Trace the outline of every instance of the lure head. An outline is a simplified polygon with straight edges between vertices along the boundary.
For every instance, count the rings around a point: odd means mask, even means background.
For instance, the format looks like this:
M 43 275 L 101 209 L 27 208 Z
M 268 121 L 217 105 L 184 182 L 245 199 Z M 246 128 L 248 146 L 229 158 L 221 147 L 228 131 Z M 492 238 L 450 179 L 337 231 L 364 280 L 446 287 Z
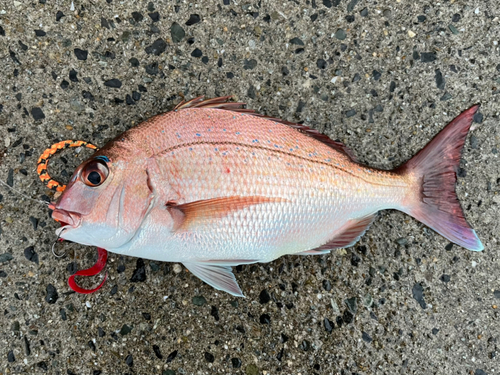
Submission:
M 120 247 L 130 240 L 139 228 L 143 218 L 148 209 L 152 196 L 147 183 L 147 173 L 138 160 L 127 161 L 119 158 L 114 162 L 100 152 L 79 165 L 66 188 L 56 202 L 51 205 L 54 210 L 51 216 L 64 225 L 55 232 L 61 238 L 86 245 L 96 246 L 110 250 Z

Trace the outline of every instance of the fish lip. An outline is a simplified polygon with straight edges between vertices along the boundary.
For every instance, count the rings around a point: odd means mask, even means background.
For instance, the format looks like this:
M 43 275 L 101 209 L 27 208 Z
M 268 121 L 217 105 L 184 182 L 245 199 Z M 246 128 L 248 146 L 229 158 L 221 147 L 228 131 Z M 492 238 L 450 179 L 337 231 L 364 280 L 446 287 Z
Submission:
M 82 221 L 81 214 L 76 212 L 68 211 L 59 208 L 55 208 L 52 213 L 52 218 L 55 220 L 60 222 L 62 226 L 59 230 L 66 229 L 76 228 L 80 226 Z

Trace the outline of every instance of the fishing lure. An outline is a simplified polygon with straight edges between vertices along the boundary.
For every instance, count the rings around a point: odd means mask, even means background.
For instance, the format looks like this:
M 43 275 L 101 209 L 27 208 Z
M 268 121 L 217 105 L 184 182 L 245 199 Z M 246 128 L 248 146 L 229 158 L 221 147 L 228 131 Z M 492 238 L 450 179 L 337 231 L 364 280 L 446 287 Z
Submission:
M 85 147 L 97 151 L 98 147 L 88 142 L 83 141 L 65 140 L 56 143 L 42 153 L 37 162 L 37 172 L 40 179 L 48 188 L 55 191 L 60 194 L 65 190 L 66 186 L 55 180 L 51 177 L 48 171 L 49 160 L 57 153 L 65 149 L 70 148 Z M 90 294 L 100 289 L 104 284 L 107 279 L 108 274 L 106 273 L 102 282 L 95 289 L 86 289 L 79 286 L 78 285 L 75 280 L 76 276 L 83 276 L 88 277 L 97 275 L 105 268 L 107 260 L 107 250 L 98 247 L 98 258 L 96 263 L 90 268 L 78 271 L 68 278 L 68 284 L 73 291 L 82 294 Z M 54 209 L 52 203 L 48 208 Z
M 50 158 L 60 151 L 72 147 L 86 147 L 97 151 L 98 147 L 90 143 L 84 141 L 64 140 L 56 143 L 42 153 L 37 162 L 37 172 L 41 181 L 50 189 L 60 193 L 66 188 L 66 185 L 63 185 L 51 177 L 48 172 L 48 165 Z

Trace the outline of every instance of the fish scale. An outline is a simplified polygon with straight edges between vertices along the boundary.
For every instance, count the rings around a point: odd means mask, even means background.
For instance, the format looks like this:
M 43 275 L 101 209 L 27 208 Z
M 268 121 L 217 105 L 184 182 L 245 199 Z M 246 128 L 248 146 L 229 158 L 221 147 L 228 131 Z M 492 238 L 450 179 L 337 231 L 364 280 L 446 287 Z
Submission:
M 153 117 L 111 141 L 77 169 L 70 183 L 55 205 L 53 216 L 68 224 L 58 231 L 62 238 L 104 248 L 112 252 L 155 260 L 181 262 L 194 274 L 212 286 L 235 295 L 242 295 L 229 266 L 270 261 L 287 254 L 322 254 L 335 248 L 352 246 L 367 229 L 380 209 L 397 209 L 412 215 L 453 241 L 473 250 L 482 250 L 482 244 L 466 221 L 454 191 L 455 174 L 464 140 L 477 107 L 473 107 L 458 117 L 410 161 L 394 171 L 384 171 L 367 167 L 356 162 L 346 147 L 302 125 L 260 116 L 240 107 L 240 103 L 227 103 L 225 97 L 204 101 L 199 98 L 177 106 L 176 110 Z
M 152 180 L 154 185 L 167 184 L 169 189 L 163 189 L 161 201 L 175 200 L 178 204 L 220 197 L 245 196 L 260 196 L 285 198 L 287 202 L 263 204 L 236 212 L 222 219 L 204 222 L 196 231 L 213 232 L 210 237 L 196 236 L 189 240 L 184 236 L 178 242 L 175 235 L 167 240 L 174 245 L 168 257 L 175 261 L 185 261 L 187 256 L 200 260 L 213 258 L 220 259 L 231 257 L 269 261 L 287 253 L 295 253 L 322 245 L 350 218 L 364 216 L 378 211 L 379 207 L 397 207 L 405 192 L 399 176 L 379 171 L 360 178 L 363 169 L 342 154 L 321 143 L 310 145 L 311 138 L 283 124 L 245 114 L 234 114 L 223 110 L 194 108 L 168 113 L 134 130 L 133 143 L 142 135 L 154 140 L 152 146 L 148 144 L 146 153 L 156 149 L 150 156 L 155 158 L 162 173 L 161 181 Z M 127 248 L 127 254 L 139 256 L 145 244 Z M 257 227 L 251 231 L 240 225 L 245 221 L 254 223 Z M 369 178 L 381 186 L 377 190 L 363 182 Z M 259 212 L 264 212 L 264 220 L 259 218 Z M 162 132 L 167 123 L 169 131 Z M 255 129 L 249 134 L 247 128 Z M 221 226 L 225 231 L 216 231 Z M 159 137 L 150 137 L 156 133 Z

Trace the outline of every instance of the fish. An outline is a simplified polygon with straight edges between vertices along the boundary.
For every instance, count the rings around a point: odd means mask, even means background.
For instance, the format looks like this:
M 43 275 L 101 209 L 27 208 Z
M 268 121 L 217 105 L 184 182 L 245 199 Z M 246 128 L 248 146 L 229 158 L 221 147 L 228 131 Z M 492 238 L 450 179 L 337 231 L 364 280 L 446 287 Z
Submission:
M 154 116 L 118 136 L 96 152 L 76 169 L 66 188 L 52 206 L 52 217 L 63 225 L 55 233 L 63 239 L 108 250 L 113 253 L 159 261 L 182 263 L 191 273 L 213 287 L 235 296 L 244 296 L 232 271 L 232 266 L 272 261 L 284 255 L 327 255 L 332 249 L 352 247 L 368 229 L 380 210 L 399 210 L 418 220 L 449 240 L 469 250 L 482 251 L 483 246 L 475 231 L 467 222 L 455 191 L 458 167 L 464 143 L 479 105 L 475 105 L 455 118 L 409 161 L 392 170 L 381 170 L 360 164 L 348 147 L 306 126 L 259 114 L 228 97 L 209 99 L 199 98 L 183 101 L 171 111 Z

